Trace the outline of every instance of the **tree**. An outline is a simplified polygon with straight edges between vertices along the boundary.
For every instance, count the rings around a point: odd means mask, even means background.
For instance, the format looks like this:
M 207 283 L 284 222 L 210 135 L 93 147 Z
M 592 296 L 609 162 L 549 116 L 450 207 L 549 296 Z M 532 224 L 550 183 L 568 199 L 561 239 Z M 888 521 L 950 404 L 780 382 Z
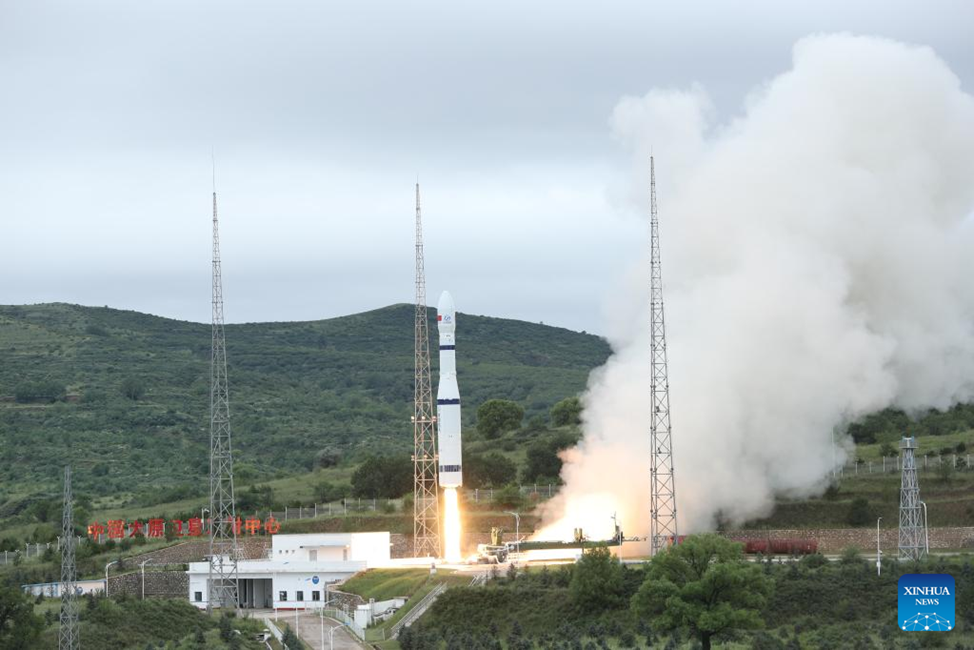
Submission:
M 351 477 L 352 492 L 354 496 L 370 498 L 397 498 L 413 489 L 413 464 L 408 456 L 369 456 L 356 470 Z
M 480 405 L 477 410 L 477 430 L 487 439 L 495 439 L 505 432 L 519 428 L 524 415 L 524 409 L 515 402 L 507 400 L 491 399 Z
M 599 546 L 586 551 L 573 568 L 569 590 L 572 603 L 580 612 L 596 612 L 619 607 L 624 601 L 624 582 L 622 565 L 606 546 Z
M 745 561 L 742 545 L 713 534 L 688 536 L 683 542 L 656 555 L 649 563 L 645 580 L 630 603 L 635 615 L 648 618 L 654 629 L 663 630 L 687 629 L 700 640 L 703 650 L 710 650 L 712 636 L 734 629 L 752 629 L 764 626 L 759 611 L 765 606 L 772 587 L 771 581 L 760 568 Z
M 549 444 L 539 443 L 528 448 L 526 455 L 526 463 L 522 473 L 522 482 L 531 483 L 541 479 L 555 480 L 559 477 L 563 463 L 558 454 L 558 450 Z
M 484 455 L 471 454 L 463 458 L 464 482 L 467 487 L 477 488 L 488 487 L 499 487 L 515 481 L 517 474 L 517 468 L 514 462 L 497 452 L 492 452 Z
M 291 628 L 290 626 L 286 626 L 282 636 L 282 640 L 284 645 L 291 650 L 303 650 L 305 647 L 295 632 Z
M 44 627 L 44 619 L 40 616 L 34 614 L 33 605 L 30 598 L 18 589 L 13 587 L 1 587 L 0 592 L 0 648 L 7 650 L 26 650 L 37 647 L 40 634 Z
M 580 424 L 582 407 L 580 399 L 576 396 L 563 399 L 554 405 L 550 411 L 550 418 L 553 426 L 559 426 L 576 425 Z
M 128 377 L 121 383 L 121 391 L 124 396 L 133 401 L 137 401 L 143 397 L 145 393 L 145 385 L 141 380 L 135 377 Z

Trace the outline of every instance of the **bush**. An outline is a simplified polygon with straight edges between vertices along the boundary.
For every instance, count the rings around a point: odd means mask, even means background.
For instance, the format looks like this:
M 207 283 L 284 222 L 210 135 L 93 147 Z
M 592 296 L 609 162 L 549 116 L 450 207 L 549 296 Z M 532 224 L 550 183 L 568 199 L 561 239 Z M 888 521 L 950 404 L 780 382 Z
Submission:
M 493 501 L 495 505 L 505 508 L 520 508 L 523 504 L 523 500 L 518 485 L 510 484 L 501 489 L 494 492 Z
M 121 385 L 121 393 L 127 398 L 136 402 L 144 396 L 146 389 L 144 384 L 140 379 L 133 377 L 129 377 L 124 380 Z
M 413 487 L 413 463 L 408 456 L 371 456 L 364 461 L 354 473 L 351 479 L 352 494 L 357 497 L 374 498 L 397 498 L 411 491 Z
M 51 403 L 62 400 L 66 397 L 66 387 L 62 384 L 58 382 L 50 380 L 43 380 L 41 381 L 29 382 L 19 385 L 15 390 L 15 400 L 19 403 L 33 403 L 42 402 Z
M 851 525 L 857 527 L 866 525 L 872 523 L 874 518 L 872 510 L 867 499 L 863 497 L 857 497 L 851 503 L 847 517 L 847 522 Z
M 517 469 L 513 461 L 495 451 L 484 455 L 476 455 L 472 454 L 464 458 L 463 463 L 465 485 L 470 488 L 499 487 L 510 483 L 516 479 Z
M 567 398 L 560 401 L 553 406 L 550 411 L 550 418 L 553 426 L 559 426 L 576 425 L 580 424 L 582 407 L 580 400 L 577 396 Z
M 351 486 L 346 484 L 333 484 L 327 481 L 322 481 L 315 486 L 315 497 L 318 501 L 328 503 L 326 502 L 338 501 L 347 497 L 351 491 Z

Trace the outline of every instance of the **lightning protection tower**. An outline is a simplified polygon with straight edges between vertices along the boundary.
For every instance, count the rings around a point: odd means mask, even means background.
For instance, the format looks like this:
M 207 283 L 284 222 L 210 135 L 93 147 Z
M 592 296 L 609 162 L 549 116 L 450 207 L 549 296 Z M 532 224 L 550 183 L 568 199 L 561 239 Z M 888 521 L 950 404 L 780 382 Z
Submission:
M 72 504 L 73 500 L 70 465 L 64 468 L 63 506 L 61 546 L 62 557 L 60 590 L 61 601 L 58 650 L 78 650 L 80 646 L 80 638 L 78 604 L 76 594 L 75 535 L 74 530 Z
M 676 503 L 671 434 L 670 409 L 660 252 L 654 160 L 651 156 L 651 394 L 651 436 L 652 454 L 651 477 L 651 548 L 653 556 L 668 545 L 677 535 Z
M 428 318 L 427 314 L 423 241 L 419 183 L 416 183 L 415 258 L 415 319 L 414 334 L 415 338 L 414 415 L 412 419 L 414 430 L 414 553 L 416 557 L 440 557 L 438 502 L 438 478 L 435 439 L 435 420 L 432 403 Z
M 216 607 L 238 608 L 238 552 L 236 536 L 232 454 L 222 287 L 222 278 L 217 211 L 217 199 L 214 185 L 212 227 L 212 333 L 210 431 L 210 532 L 208 590 L 207 608 Z
M 920 499 L 918 478 L 915 457 L 917 442 L 916 437 L 905 437 L 901 439 L 902 461 L 901 490 L 899 517 L 899 557 L 905 560 L 920 560 L 927 554 L 928 550 L 925 509 L 924 504 Z

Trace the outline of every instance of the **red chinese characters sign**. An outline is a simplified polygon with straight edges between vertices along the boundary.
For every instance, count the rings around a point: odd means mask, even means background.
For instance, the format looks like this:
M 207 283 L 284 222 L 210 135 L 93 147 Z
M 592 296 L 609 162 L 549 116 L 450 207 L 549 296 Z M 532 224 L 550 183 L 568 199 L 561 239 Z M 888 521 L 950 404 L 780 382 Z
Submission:
M 193 517 L 186 521 L 178 520 L 166 520 L 159 518 L 149 519 L 145 522 L 138 520 L 127 522 L 123 520 L 109 520 L 104 524 L 97 522 L 90 524 L 87 530 L 89 537 L 97 539 L 107 535 L 108 539 L 120 539 L 137 537 L 162 538 L 166 536 L 167 525 L 171 535 L 175 537 L 199 537 L 207 534 L 207 524 L 212 525 L 212 521 L 205 521 L 200 518 Z M 251 536 L 263 533 L 272 535 L 280 532 L 281 524 L 271 515 L 265 520 L 254 518 L 242 519 L 238 517 L 232 522 L 235 534 L 240 535 L 244 533 Z

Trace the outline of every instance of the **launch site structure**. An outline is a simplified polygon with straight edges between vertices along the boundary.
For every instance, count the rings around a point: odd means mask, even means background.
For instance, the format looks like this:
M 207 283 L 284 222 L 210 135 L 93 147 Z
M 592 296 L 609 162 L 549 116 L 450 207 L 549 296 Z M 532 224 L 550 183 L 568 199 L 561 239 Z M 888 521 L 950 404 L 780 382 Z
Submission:
M 209 512 L 210 518 L 208 596 L 207 610 L 213 606 L 238 609 L 238 549 L 236 532 L 232 452 L 222 285 L 222 277 L 217 210 L 217 198 L 214 186 L 212 226 L 212 333 L 210 431 L 210 491 Z
M 412 418 L 414 437 L 414 553 L 416 557 L 439 557 L 441 553 L 440 537 L 438 481 L 435 424 L 432 401 L 429 328 L 426 299 L 424 249 L 419 184 L 416 183 L 415 248 L 415 313 L 414 336 L 415 340 L 414 413 Z
M 915 453 L 918 445 L 915 437 L 904 437 L 901 441 L 900 446 L 902 453 L 901 493 L 900 500 L 898 542 L 900 560 L 918 561 L 928 553 L 925 508 L 920 498 Z
M 75 537 L 73 521 L 73 498 L 70 466 L 65 466 L 64 474 L 61 549 L 62 554 L 60 591 L 61 601 L 58 650 L 78 650 L 80 646 L 80 629 L 76 582 L 77 578 L 75 556 Z
M 652 555 L 665 548 L 677 538 L 677 516 L 671 433 L 670 408 L 660 250 L 659 231 L 654 158 L 651 156 L 651 233 L 651 409 L 651 528 L 650 535 Z

